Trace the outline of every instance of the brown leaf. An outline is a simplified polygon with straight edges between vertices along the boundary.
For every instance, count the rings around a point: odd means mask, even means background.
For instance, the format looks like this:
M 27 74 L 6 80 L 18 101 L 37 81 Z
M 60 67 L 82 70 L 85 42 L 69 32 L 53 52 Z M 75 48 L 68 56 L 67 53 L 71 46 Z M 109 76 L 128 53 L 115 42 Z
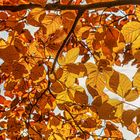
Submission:
M 137 130 L 138 126 L 135 122 L 133 122 L 127 127 L 129 131 L 134 132 L 132 133 L 137 134 Z
M 96 120 L 91 119 L 93 118 L 89 118 L 85 120 L 84 119 L 84 123 L 83 121 L 81 126 L 85 128 L 95 128 L 97 124 Z
M 109 80 L 109 86 L 114 90 L 112 91 L 116 92 L 118 87 L 119 81 L 119 73 L 115 71 L 114 71 Z
M 111 122 L 107 122 L 106 127 L 104 131 L 105 132 L 105 136 L 110 137 L 116 137 L 116 140 L 118 139 L 118 140 L 123 138 L 122 132 L 120 132 L 118 128 L 113 124 Z
M 65 90 L 65 86 L 61 83 L 57 81 L 53 83 L 52 82 L 51 89 L 52 91 L 56 93 L 59 93 L 64 91 Z
M 77 103 L 84 104 L 88 104 L 88 97 L 85 92 L 76 91 L 74 97 L 75 102 Z

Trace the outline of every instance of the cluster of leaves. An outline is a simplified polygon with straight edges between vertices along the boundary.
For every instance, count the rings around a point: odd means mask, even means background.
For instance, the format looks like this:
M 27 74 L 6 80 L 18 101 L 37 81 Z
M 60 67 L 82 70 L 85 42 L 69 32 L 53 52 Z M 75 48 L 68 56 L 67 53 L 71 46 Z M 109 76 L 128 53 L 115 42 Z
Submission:
M 0 139 L 4 140 L 8 138 L 12 140 L 26 140 L 30 139 L 37 140 L 82 140 L 91 137 L 95 139 L 107 139 L 118 140 L 123 139 L 123 135 L 116 125 L 116 123 L 120 123 L 135 134 L 139 133 L 140 125 L 140 109 L 135 106 L 136 110 L 124 110 L 124 104 L 130 104 L 140 96 L 140 50 L 139 46 L 140 38 L 140 6 L 132 5 L 127 5 L 108 8 L 102 7 L 98 9 L 89 10 L 85 8 L 84 10 L 67 10 L 67 6 L 71 5 L 75 7 L 81 6 L 83 0 L 70 1 L 72 0 L 62 0 L 54 4 L 59 5 L 60 9 L 52 10 L 48 10 L 43 7 L 48 4 L 46 0 L 2 0 L 0 3 L 1 7 L 13 6 L 17 7 L 22 4 L 28 6 L 29 4 L 29 9 L 21 10 L 19 9 L 14 12 L 7 10 L 0 12 L 0 31 L 6 31 L 8 34 L 7 40 L 0 38 L 0 58 L 4 61 L 0 68 L 0 84 L 4 85 L 4 90 L 0 97 Z M 133 65 L 137 65 L 138 71 L 134 76 L 132 81 L 125 75 L 114 70 L 112 66 L 116 65 L 121 66 L 129 63 L 132 59 Z M 121 99 L 111 99 L 104 91 L 105 88 L 118 95 Z M 113 0 L 86 0 L 87 5 L 99 2 L 113 2 Z M 104 134 L 97 134 L 95 130 L 104 130 Z M 85 86 L 81 86 L 81 79 L 86 79 Z M 65 10 L 61 10 L 61 6 L 66 6 Z M 37 7 L 30 8 L 30 3 Z M 124 58 L 120 60 L 120 54 Z M 37 30 L 32 33 L 33 28 Z M 140 139 L 138 136 L 136 139 Z

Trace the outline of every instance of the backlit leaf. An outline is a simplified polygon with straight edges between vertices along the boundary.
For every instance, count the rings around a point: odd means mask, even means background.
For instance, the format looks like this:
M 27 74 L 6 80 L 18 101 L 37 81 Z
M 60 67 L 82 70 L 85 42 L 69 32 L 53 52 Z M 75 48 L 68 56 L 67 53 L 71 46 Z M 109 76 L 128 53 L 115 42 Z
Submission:
M 137 41 L 138 36 L 139 38 L 140 32 L 140 23 L 135 21 L 131 21 L 133 22 L 129 22 L 123 26 L 122 31 L 121 31 L 125 39 L 126 43 L 133 43 L 136 39 Z
M 69 96 L 67 91 L 62 91 L 64 92 L 59 93 L 56 98 L 57 105 L 58 104 L 62 104 L 68 102 L 72 102 L 72 101 Z
M 45 33 L 46 37 L 47 37 L 52 34 L 56 32 L 58 30 L 62 29 L 63 28 L 62 24 L 62 20 L 61 20 L 60 16 L 53 14 L 48 14 L 48 16 L 47 14 L 41 22 L 42 25 L 43 23 L 43 25 L 46 29 Z
M 133 86 L 137 88 L 139 91 L 140 89 L 140 71 L 139 71 L 134 75 L 133 80 Z
M 68 52 L 65 59 L 65 64 L 69 64 L 75 62 L 75 61 L 77 58 L 79 54 L 79 50 L 80 51 L 78 47 L 77 48 L 73 48 L 70 50 Z
M 139 21 L 140 21 L 140 6 L 137 6 L 136 9 L 136 15 Z
M 131 90 L 125 95 L 124 99 L 125 97 L 125 100 L 130 102 L 136 100 L 139 96 L 139 94 L 137 90 Z

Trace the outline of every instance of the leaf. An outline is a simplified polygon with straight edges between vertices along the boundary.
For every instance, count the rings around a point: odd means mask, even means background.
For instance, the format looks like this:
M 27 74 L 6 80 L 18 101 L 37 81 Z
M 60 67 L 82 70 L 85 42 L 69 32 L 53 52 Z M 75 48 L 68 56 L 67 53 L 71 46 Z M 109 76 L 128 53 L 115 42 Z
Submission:
M 74 63 L 77 58 L 79 54 L 80 49 L 77 47 L 75 48 L 73 48 L 67 52 L 65 59 L 65 64 L 67 64 Z
M 106 127 L 104 131 L 105 132 L 105 136 L 108 137 L 116 137 L 116 139 L 119 138 L 117 139 L 122 139 L 123 137 L 122 133 L 115 125 L 108 121 L 106 124 Z
M 126 94 L 127 94 L 130 89 L 131 91 L 132 85 L 132 84 L 129 78 L 123 74 L 119 73 L 119 76 L 116 72 L 117 76 L 117 78 L 115 79 L 117 82 L 115 86 L 114 85 L 114 81 L 113 80 L 111 81 L 110 79 L 109 84 L 110 85 L 108 85 L 110 89 L 114 92 L 114 88 L 115 89 L 115 93 L 116 93 L 120 96 L 124 98 Z
M 88 37 L 89 33 L 89 30 L 92 28 L 89 26 L 83 26 L 85 27 L 81 27 L 77 32 L 76 35 L 78 39 L 79 40 L 86 39 Z
M 46 15 L 45 10 L 42 8 L 33 8 L 30 12 L 27 18 L 28 23 L 32 25 L 33 26 L 39 26 L 40 24 L 41 19 Z
M 140 89 L 140 71 L 137 71 L 133 78 L 133 86 L 137 88 L 139 91 Z
M 127 43 L 132 43 L 137 40 L 137 39 L 140 35 L 140 23 L 135 21 L 131 21 L 133 22 L 129 22 L 123 26 L 122 31 L 121 31 L 123 35 L 126 42 Z
M 76 91 L 74 95 L 74 101 L 77 103 L 79 103 L 83 105 L 84 104 L 88 104 L 88 97 L 85 92 L 86 91 L 82 92 Z
M 127 127 L 129 131 L 134 132 L 132 133 L 137 134 L 137 129 L 138 127 L 136 123 L 134 122 L 132 122 L 131 125 L 130 125 Z
M 136 14 L 137 17 L 140 22 L 140 6 L 137 5 L 135 14 Z
M 10 63 L 14 60 L 16 60 L 20 57 L 19 54 L 16 49 L 13 45 L 11 46 L 8 45 L 6 48 L 2 49 L 0 49 L 0 55 L 3 60 L 8 63 Z
M 92 86 L 87 85 L 88 92 L 90 93 L 93 98 L 97 96 L 98 96 L 98 91 L 94 88 L 90 87 Z
M 0 38 L 0 49 L 3 49 L 7 47 L 6 41 L 5 40 Z
M 47 14 L 41 22 L 41 23 L 45 28 L 46 29 L 45 34 L 46 37 L 50 37 L 48 36 L 54 33 L 58 30 L 62 29 L 63 25 L 62 27 L 62 21 L 60 17 L 61 16 L 59 16 L 55 14 Z
M 109 72 L 105 70 L 101 71 L 100 71 L 96 65 L 92 63 L 86 63 L 85 65 L 86 67 L 88 76 L 86 80 L 86 84 L 88 87 L 88 85 L 93 88 L 97 88 L 102 91 L 104 88 L 106 84 L 108 76 L 110 75 L 110 70 Z
M 59 93 L 64 91 L 65 89 L 64 85 L 61 83 L 57 81 L 55 82 L 51 85 L 51 90 L 56 93 Z
M 59 116 L 56 116 L 56 117 L 51 117 L 51 119 L 50 119 L 50 125 L 52 125 L 52 126 L 58 126 L 60 124 L 60 119 L 59 119 Z M 58 118 L 57 118 L 58 117 Z
M 99 108 L 97 104 L 98 110 L 97 111 L 100 119 L 105 119 L 106 120 L 116 118 L 114 117 L 115 113 L 114 114 L 115 110 L 115 107 L 111 105 L 108 103 L 103 103 Z M 94 102 L 93 101 L 93 103 L 94 103 Z
M 15 107 L 19 102 L 19 98 L 15 98 L 11 103 L 11 108 Z
M 123 109 L 123 103 L 121 101 L 114 99 L 110 99 L 106 102 L 111 105 L 115 108 L 116 108 L 114 116 L 118 118 L 121 118 L 122 117 Z
M 136 100 L 139 96 L 139 94 L 137 90 L 130 90 L 126 95 L 125 93 L 125 97 L 124 97 L 126 101 L 130 102 Z
M 72 101 L 69 96 L 67 91 L 64 91 L 60 93 L 56 96 L 56 100 L 57 104 L 62 104 L 68 102 L 72 102 Z
M 87 71 L 85 65 L 83 64 L 68 64 L 67 67 L 68 72 L 72 74 L 74 74 L 72 75 L 76 78 L 80 78 L 85 76 Z
M 13 75 L 15 78 L 16 79 L 22 78 L 23 75 L 28 73 L 28 72 L 25 67 L 25 66 L 17 62 L 14 62 L 12 66 L 12 71 Z
M 30 0 L 30 2 L 34 2 L 33 3 L 41 5 L 43 8 L 46 4 L 47 0 Z
M 94 121 L 92 118 L 88 118 L 85 120 L 84 121 L 81 126 L 85 128 L 95 128 L 97 124 L 95 119 Z
M 127 110 L 123 112 L 122 117 L 123 122 L 125 126 L 129 126 L 132 122 L 135 116 L 135 114 L 134 110 Z
M 0 19 L 2 20 L 6 20 L 8 17 L 8 15 L 4 12 L 0 12 Z
M 116 92 L 119 84 L 119 73 L 115 71 L 114 71 L 110 78 L 109 79 L 109 83 L 108 83 L 110 88 L 115 92 Z
M 4 96 L 0 95 L 0 104 L 4 104 L 5 100 L 6 100 Z
M 45 71 L 44 67 L 39 65 L 35 65 L 31 70 L 30 76 L 33 81 L 37 81 L 35 80 L 40 81 L 44 79 L 46 74 Z

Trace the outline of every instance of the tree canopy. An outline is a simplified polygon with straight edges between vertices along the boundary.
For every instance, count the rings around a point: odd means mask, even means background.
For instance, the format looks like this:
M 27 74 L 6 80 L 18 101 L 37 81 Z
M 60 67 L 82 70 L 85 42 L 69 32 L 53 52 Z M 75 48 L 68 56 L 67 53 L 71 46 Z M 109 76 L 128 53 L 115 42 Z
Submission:
M 124 135 L 116 125 L 119 124 L 136 135 L 135 140 L 139 140 L 140 124 L 140 108 L 130 103 L 139 98 L 140 92 L 140 0 L 62 0 L 58 1 L 54 0 L 0 0 L 0 33 L 7 33 L 7 39 L 0 37 L 0 57 L 3 62 L 0 67 L 0 82 L 2 89 L 0 95 L 0 140 L 10 140 L 87 140 L 92 138 L 95 140 L 124 140 Z M 131 80 L 128 76 L 115 70 L 113 66 L 121 66 L 126 65 L 130 62 L 132 66 L 136 66 L 138 70 Z M 115 99 L 110 97 L 104 90 L 107 89 L 120 98 Z M 133 109 L 125 109 L 125 104 L 135 107 Z

